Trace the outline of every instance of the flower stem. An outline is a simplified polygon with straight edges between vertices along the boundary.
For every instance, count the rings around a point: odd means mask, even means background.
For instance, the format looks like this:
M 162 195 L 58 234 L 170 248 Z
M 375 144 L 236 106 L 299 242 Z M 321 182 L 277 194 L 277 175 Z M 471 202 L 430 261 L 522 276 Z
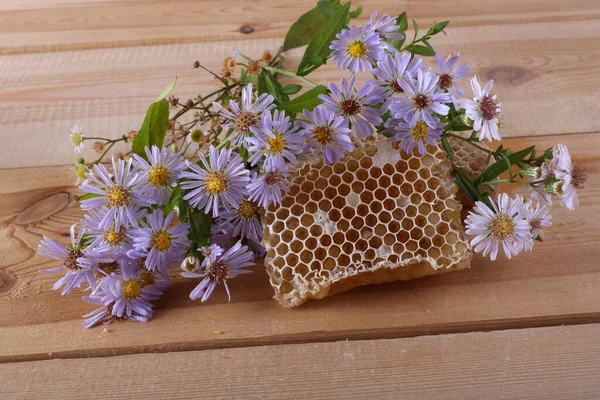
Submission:
M 290 71 L 280 69 L 264 65 L 261 67 L 269 71 L 293 77 L 311 86 L 311 87 L 315 87 L 319 85 L 309 80 Z

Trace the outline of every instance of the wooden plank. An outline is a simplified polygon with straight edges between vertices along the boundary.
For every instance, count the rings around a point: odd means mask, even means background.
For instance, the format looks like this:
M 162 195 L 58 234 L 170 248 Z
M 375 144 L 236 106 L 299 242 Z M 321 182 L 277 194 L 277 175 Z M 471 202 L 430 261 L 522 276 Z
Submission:
M 522 254 L 510 262 L 501 259 L 495 262 L 476 257 L 470 270 L 412 281 L 365 287 L 290 310 L 282 309 L 270 298 L 273 294 L 262 266 L 256 266 L 255 273 L 231 280 L 233 302 L 227 305 L 225 292 L 219 290 L 206 305 L 189 300 L 188 295 L 197 282 L 178 278 L 157 307 L 156 318 L 144 326 L 126 321 L 110 325 L 111 335 L 101 335 L 102 328 L 83 330 L 80 317 L 94 308 L 75 296 L 62 297 L 49 289 L 57 277 L 38 274 L 39 269 L 53 265 L 34 253 L 42 233 L 66 242 L 69 226 L 83 215 L 64 193 L 72 192 L 71 179 L 65 177 L 65 167 L 0 170 L 0 203 L 4 229 L 0 229 L 0 325 L 0 361 L 27 360 L 55 357 L 73 357 L 155 351 L 190 350 L 214 347 L 233 347 L 275 343 L 400 337 L 432 333 L 548 325 L 600 320 L 600 267 L 597 244 L 600 239 L 600 160 L 596 150 L 600 144 L 600 134 L 569 135 L 506 140 L 506 145 L 515 148 L 536 144 L 542 149 L 561 141 L 569 146 L 575 160 L 588 169 L 589 182 L 581 194 L 581 207 L 573 213 L 557 206 L 553 212 L 554 225 L 533 253 Z M 218 330 L 224 331 L 222 335 L 213 334 Z
M 445 335 L 402 339 L 288 345 L 156 354 L 133 355 L 85 360 L 53 360 L 4 364 L 0 365 L 0 375 L 4 377 L 0 390 L 1 398 L 62 399 L 100 396 L 114 399 L 161 398 L 208 398 L 212 399 L 251 398 L 271 399 L 294 398 L 327 399 L 363 399 L 367 398 L 398 399 L 596 399 L 600 390 L 600 324 Z
M 206 94 L 215 87 L 215 80 L 205 72 L 191 68 L 195 59 L 218 71 L 222 60 L 231 51 L 222 48 L 241 48 L 252 56 L 258 56 L 266 49 L 276 49 L 283 41 L 279 38 L 242 41 L 230 41 L 19 55 L 0 57 L 0 124 L 3 134 L 4 157 L 0 160 L 0 168 L 70 164 L 74 158 L 68 135 L 73 123 L 81 124 L 87 136 L 104 136 L 117 137 L 139 127 L 148 106 L 166 85 L 172 82 L 174 76 L 180 76 L 175 92 L 183 101 L 200 93 Z M 595 21 L 546 22 L 548 23 L 460 27 L 449 29 L 447 36 L 441 35 L 434 40 L 435 47 L 443 53 L 460 51 L 480 78 L 496 80 L 495 90 L 503 104 L 503 133 L 507 137 L 600 131 L 600 110 L 597 106 L 600 92 L 600 46 L 600 24 Z M 310 77 L 318 82 L 326 83 L 339 80 L 341 72 L 330 64 Z M 294 68 L 301 55 L 301 49 L 289 53 L 287 60 L 289 68 Z M 94 155 L 89 144 L 84 155 L 91 159 Z
M 39 0 L 17 1 L 12 0 L 0 3 L 0 23 L 3 27 L 0 37 L 0 54 L 73 50 L 98 48 L 200 42 L 219 40 L 253 39 L 284 36 L 290 24 L 315 5 L 316 1 L 310 0 L 287 2 L 272 0 L 257 2 L 242 2 L 238 0 L 218 1 L 189 1 L 168 2 L 156 0 L 148 1 L 92 1 L 88 0 L 40 2 Z M 585 0 L 566 2 L 551 2 L 540 0 L 524 2 L 516 0 L 498 2 L 493 0 L 470 0 L 459 3 L 444 1 L 427 2 L 413 1 L 390 2 L 382 0 L 357 2 L 365 9 L 360 21 L 366 21 L 374 9 L 396 16 L 407 9 L 411 18 L 417 19 L 419 23 L 430 24 L 435 20 L 451 19 L 453 26 L 463 26 L 505 24 L 516 24 L 547 21 L 579 21 L 597 19 L 600 12 L 598 4 Z M 251 34 L 240 33 L 243 26 L 250 26 L 253 30 Z

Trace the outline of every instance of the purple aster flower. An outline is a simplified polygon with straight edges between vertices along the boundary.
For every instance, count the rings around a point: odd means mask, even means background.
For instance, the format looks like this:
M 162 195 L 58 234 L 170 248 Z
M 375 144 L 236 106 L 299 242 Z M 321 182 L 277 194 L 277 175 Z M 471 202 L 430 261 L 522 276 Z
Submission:
M 287 192 L 291 183 L 288 179 L 289 178 L 289 174 L 285 168 L 280 168 L 274 165 L 269 164 L 265 164 L 265 173 L 254 178 L 248 185 L 249 196 L 248 200 L 266 208 L 272 203 L 279 204 L 281 201 L 283 192 Z
M 561 200 L 561 205 L 572 211 L 580 205 L 576 189 L 577 190 L 583 189 L 585 183 L 587 179 L 585 169 L 578 164 L 572 162 L 567 146 L 563 144 L 559 144 L 553 147 L 553 157 L 549 165 L 548 169 L 553 175 L 555 181 L 554 185 L 554 192 L 558 195 Z
M 57 290 L 63 287 L 60 295 L 70 294 L 76 288 L 81 288 L 82 284 L 87 284 L 89 288 L 95 288 L 96 284 L 96 280 L 94 276 L 94 269 L 88 267 L 79 261 L 85 255 L 83 238 L 86 229 L 81 228 L 76 236 L 75 232 L 76 224 L 71 226 L 70 231 L 70 235 L 71 243 L 68 247 L 44 235 L 38 247 L 38 253 L 42 256 L 60 262 L 60 266 L 42 270 L 41 273 L 53 273 L 66 271 L 66 274 L 53 285 L 53 290 Z
M 406 79 L 398 79 L 399 84 L 406 94 L 407 98 L 401 98 L 389 106 L 394 118 L 403 118 L 410 123 L 415 123 L 422 118 L 429 126 L 434 127 L 436 122 L 432 114 L 447 115 L 450 108 L 444 104 L 453 101 L 453 96 L 449 93 L 441 93 L 437 92 L 437 88 L 438 76 L 429 71 L 425 72 L 421 70 L 417 70 L 417 78 L 416 83 L 408 73 Z
M 406 153 L 412 153 L 416 145 L 420 154 L 425 154 L 426 150 L 426 144 L 437 146 L 442 134 L 443 124 L 436 118 L 433 119 L 437 122 L 432 126 L 427 125 L 422 119 L 412 123 L 408 123 L 401 121 L 396 127 L 397 134 L 395 135 L 395 139 L 400 140 L 400 147 L 403 148 Z
M 147 206 L 151 203 L 142 193 L 141 177 L 137 165 L 133 163 L 133 157 L 126 161 L 112 158 L 112 177 L 102 164 L 96 164 L 93 168 L 95 175 L 91 173 L 86 173 L 87 180 L 79 187 L 84 191 L 98 196 L 81 201 L 81 209 L 88 210 L 105 206 L 108 210 L 98 227 L 104 230 L 114 224 L 117 227 L 130 225 L 137 226 L 136 216 L 141 206 Z
M 336 65 L 355 73 L 359 71 L 363 72 L 367 69 L 369 70 L 374 66 L 375 62 L 383 56 L 384 49 L 378 32 L 370 31 L 363 27 L 359 27 L 352 25 L 349 29 L 345 29 L 336 35 L 337 39 L 333 41 L 330 47 L 333 51 L 331 55 L 336 62 Z
M 239 106 L 237 101 L 231 100 L 229 104 L 231 111 L 226 110 L 223 106 L 215 102 L 212 103 L 220 112 L 221 116 L 230 121 L 221 125 L 222 127 L 233 130 L 233 135 L 230 139 L 233 144 L 241 144 L 250 133 L 250 128 L 260 124 L 260 117 L 263 112 L 269 111 L 275 107 L 273 103 L 274 99 L 272 95 L 264 93 L 257 98 L 253 103 L 252 83 L 250 83 L 242 90 L 241 99 L 241 103 Z
M 400 40 L 404 39 L 404 35 L 396 32 L 399 28 L 396 24 L 396 17 L 391 17 L 388 13 L 377 19 L 377 11 L 374 11 L 371 16 L 369 23 L 365 24 L 365 29 L 370 32 L 374 32 L 378 34 L 381 40 L 382 45 L 389 51 L 393 53 L 397 52 L 397 49 L 387 42 L 384 39 Z
M 184 259 L 187 248 L 191 242 L 187 237 L 189 230 L 189 223 L 182 223 L 169 228 L 175 215 L 175 211 L 171 211 L 166 217 L 161 210 L 156 209 L 152 213 L 147 215 L 147 223 L 142 222 L 142 227 L 135 230 L 133 238 L 134 242 L 133 247 L 138 254 L 146 257 L 145 263 L 148 270 L 152 271 L 156 270 L 165 271 L 179 263 Z
M 311 112 L 305 109 L 303 113 L 308 122 L 298 120 L 297 125 L 302 129 L 298 132 L 308 138 L 308 142 L 304 152 L 314 148 L 314 156 L 319 158 L 322 154 L 326 163 L 334 163 L 344 155 L 344 151 L 354 151 L 354 146 L 349 136 L 351 131 L 348 127 L 348 122 L 344 117 L 335 115 L 335 113 L 320 105 Z
M 82 221 L 83 226 L 85 226 L 86 232 L 90 236 L 89 243 L 89 247 L 96 248 L 102 246 L 106 246 L 108 251 L 114 253 L 119 253 L 130 247 L 131 241 L 130 234 L 131 228 L 128 226 L 122 226 L 118 227 L 113 224 L 105 228 L 101 228 L 105 216 L 109 210 L 106 206 L 95 209 L 90 209 Z M 138 221 L 146 215 L 146 209 L 137 209 L 133 217 Z
M 416 57 L 411 59 L 411 54 L 407 52 L 401 53 L 398 52 L 394 54 L 385 54 L 377 63 L 377 67 L 372 70 L 377 79 L 370 82 L 384 89 L 382 96 L 386 99 L 382 111 L 388 111 L 390 105 L 399 98 L 407 98 L 406 94 L 400 85 L 398 80 L 407 79 L 406 75 L 415 76 L 418 70 L 423 70 L 423 64 L 421 58 Z
M 134 153 L 134 157 L 142 174 L 141 180 L 144 184 L 141 189 L 144 196 L 154 203 L 160 206 L 166 204 L 170 194 L 168 188 L 176 186 L 176 181 L 186 166 L 183 156 L 174 152 L 169 148 L 165 148 L 161 149 L 154 145 L 150 148 L 146 147 L 145 150 L 148 160 L 148 162 L 138 155 Z
M 218 224 L 219 228 L 224 229 L 233 236 L 238 237 L 243 240 L 246 239 L 251 239 L 258 242 L 263 238 L 263 231 L 261 221 L 258 214 L 259 206 L 255 203 L 248 200 L 243 200 L 235 210 L 225 211 L 218 220 Z
M 218 217 L 220 204 L 227 210 L 237 207 L 247 193 L 246 186 L 249 181 L 248 171 L 244 166 L 241 157 L 230 149 L 217 150 L 213 145 L 209 149 L 209 161 L 203 154 L 199 154 L 201 166 L 195 163 L 186 162 L 192 171 L 183 171 L 181 176 L 190 180 L 181 182 L 181 188 L 191 191 L 184 195 L 183 199 L 188 200 L 191 206 L 203 210 L 207 214 L 212 210 L 212 217 Z
M 482 90 L 476 76 L 471 79 L 471 87 L 475 96 L 473 100 L 463 99 L 459 101 L 460 105 L 466 110 L 466 114 L 470 119 L 474 121 L 473 125 L 473 129 L 479 132 L 478 137 L 481 141 L 485 139 L 489 141 L 496 140 L 501 140 L 499 129 L 499 118 L 501 111 L 501 103 L 497 101 L 496 95 L 490 94 L 491 89 L 493 85 L 493 80 L 490 80 Z
M 242 246 L 241 242 L 237 242 L 236 244 L 221 256 L 218 257 L 206 267 L 206 272 L 201 273 L 185 272 L 180 273 L 182 276 L 190 278 L 204 278 L 196 288 L 192 290 L 189 297 L 193 300 L 200 298 L 203 303 L 209 298 L 218 284 L 222 282 L 227 292 L 229 301 L 231 297 L 227 280 L 241 274 L 250 273 L 251 271 L 241 269 L 243 268 L 254 265 L 253 258 L 253 253 L 249 250 L 247 246 Z
M 222 247 L 215 243 L 214 243 L 209 246 L 200 248 L 197 250 L 205 257 L 201 264 L 201 268 L 206 268 L 213 263 L 223 254 L 224 250 Z
M 282 112 L 275 110 L 272 117 L 270 112 L 263 113 L 261 117 L 261 125 L 249 128 L 255 136 L 246 138 L 249 144 L 248 151 L 255 153 L 247 160 L 254 166 L 265 157 L 266 161 L 282 167 L 284 166 L 286 161 L 290 163 L 296 163 L 296 155 L 302 152 L 304 145 L 304 137 L 297 133 L 298 128 L 292 125 L 289 118 Z
M 374 131 L 373 125 L 378 125 L 382 123 L 381 112 L 379 109 L 370 106 L 370 105 L 379 103 L 382 99 L 381 93 L 385 90 L 367 82 L 355 93 L 356 75 L 353 75 L 349 81 L 345 78 L 341 78 L 339 90 L 332 82 L 329 86 L 330 96 L 322 94 L 318 97 L 324 101 L 323 106 L 336 114 L 348 119 L 352 125 L 356 135 L 360 139 L 372 135 Z
M 158 282 L 153 282 L 147 276 L 143 276 L 144 272 L 140 271 L 135 260 L 124 259 L 120 260 L 121 267 L 118 273 L 114 272 L 101 279 L 97 287 L 90 296 L 84 296 L 84 300 L 93 304 L 101 305 L 101 307 L 82 317 L 86 318 L 83 324 L 87 329 L 102 322 L 107 323 L 117 318 L 134 320 L 140 322 L 146 322 L 151 318 L 153 311 L 153 306 L 150 302 L 159 298 L 164 293 L 165 285 Z
M 436 72 L 439 78 L 437 85 L 439 90 L 443 91 L 446 90 L 454 90 L 457 94 L 462 96 L 464 93 L 463 89 L 456 85 L 457 82 L 471 75 L 471 74 L 468 64 L 464 63 L 456 66 L 460 58 L 460 54 L 450 55 L 445 60 L 441 54 L 437 53 L 435 59 L 437 68 Z

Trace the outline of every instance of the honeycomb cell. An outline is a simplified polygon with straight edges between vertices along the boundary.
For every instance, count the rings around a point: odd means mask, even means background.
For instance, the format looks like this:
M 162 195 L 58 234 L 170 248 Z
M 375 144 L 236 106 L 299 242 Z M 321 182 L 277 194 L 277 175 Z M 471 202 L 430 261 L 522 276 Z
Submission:
M 429 146 L 425 155 L 408 155 L 386 141 L 374 141 L 370 139 L 363 142 L 355 141 L 356 150 L 331 166 L 319 161 L 304 163 L 292 171 L 290 191 L 283 197 L 281 204 L 264 210 L 264 244 L 266 251 L 265 263 L 277 300 L 285 307 L 296 306 L 310 299 L 319 298 L 365 284 L 410 279 L 468 267 L 471 255 L 470 247 L 463 237 L 460 215 L 461 206 L 454 198 L 457 188 L 452 179 L 449 160 L 441 149 Z M 462 149 L 455 152 L 456 157 L 471 154 Z M 478 166 L 470 159 L 464 168 Z

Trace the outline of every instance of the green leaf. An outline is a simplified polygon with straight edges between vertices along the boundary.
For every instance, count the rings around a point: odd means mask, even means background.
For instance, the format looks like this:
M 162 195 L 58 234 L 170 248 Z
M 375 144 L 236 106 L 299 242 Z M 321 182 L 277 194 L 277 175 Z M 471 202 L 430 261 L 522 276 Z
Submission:
M 470 180 L 470 176 L 467 180 L 465 173 L 468 177 L 468 173 L 462 168 L 453 165 L 454 169 L 453 174 L 457 183 L 459 187 L 472 201 L 476 201 L 481 200 L 477 189 L 473 185 Z
M 350 6 L 350 2 L 348 2 L 331 16 L 314 35 L 308 45 L 302 58 L 299 63 L 297 73 L 302 76 L 306 75 L 324 63 L 332 51 L 329 47 L 331 43 L 339 32 L 343 29 L 346 24 Z M 318 56 L 322 58 L 322 62 L 318 64 L 314 63 L 314 56 Z
M 273 95 L 275 102 L 278 106 L 290 100 L 286 94 L 282 94 L 281 91 L 282 86 L 273 76 L 270 72 L 265 69 L 262 69 L 257 82 L 258 86 L 257 88 L 259 96 L 264 93 Z
M 73 199 L 76 201 L 81 201 L 97 197 L 102 196 L 99 194 L 92 193 L 88 193 L 81 196 L 73 196 Z
M 432 36 L 437 34 L 443 31 L 445 27 L 449 24 L 449 21 L 443 21 L 438 23 L 434 22 L 434 24 L 429 30 L 427 34 L 427 36 Z
M 358 18 L 362 13 L 362 7 L 358 7 L 356 10 L 349 12 L 349 20 L 352 19 Z
M 190 231 L 188 237 L 195 245 L 195 247 L 202 247 L 208 245 L 211 237 L 210 222 L 207 215 L 203 211 L 192 208 L 188 208 L 188 213 L 190 225 Z
M 397 20 L 397 24 L 399 28 L 397 32 L 401 33 L 405 32 L 408 28 L 408 23 L 407 16 L 406 12 L 402 12 L 404 13 L 400 14 Z
M 454 152 L 448 141 L 447 137 L 446 136 L 442 136 L 441 141 L 444 149 L 447 153 L 449 158 L 452 159 L 454 156 Z
M 291 113 L 300 113 L 305 109 L 311 111 L 318 105 L 323 102 L 318 98 L 318 95 L 326 93 L 327 89 L 325 86 L 320 85 L 302 94 L 289 102 L 282 104 L 279 108 L 283 110 L 287 111 Z
M 175 77 L 175 79 L 171 84 L 167 86 L 161 94 L 156 100 L 155 102 L 157 102 L 164 99 L 171 93 L 175 86 L 177 81 L 177 77 Z
M 179 203 L 182 199 L 183 195 L 183 190 L 178 184 L 172 191 L 170 196 L 165 206 L 164 213 L 167 214 L 171 212 Z
M 421 45 L 408 45 L 405 50 L 411 52 L 411 53 L 420 55 L 425 56 L 433 56 L 435 55 L 435 51 L 429 46 L 429 47 Z
M 513 165 L 521 161 L 531 154 L 535 146 L 530 147 L 515 153 L 511 154 L 502 158 L 498 160 L 492 164 L 476 178 L 473 182 L 474 185 L 478 185 L 483 182 L 487 182 L 491 181 L 499 176 L 504 172 L 508 170 Z
M 414 35 L 413 42 L 415 42 L 418 35 L 418 26 L 415 20 L 412 20 L 414 32 Z
M 288 95 L 292 95 L 298 93 L 301 89 L 302 91 L 302 85 L 296 84 L 290 84 L 283 86 L 279 91 L 279 93 Z
M 285 51 L 303 46 L 308 44 L 313 36 L 328 19 L 317 6 L 303 15 L 293 24 L 291 26 L 285 38 L 282 51 Z
M 169 117 L 169 104 L 164 98 L 150 105 L 138 134 L 133 141 L 132 148 L 133 152 L 146 159 L 145 147 L 155 145 L 159 147 L 162 147 L 165 135 L 168 127 Z
M 321 0 L 317 2 L 317 7 L 322 14 L 329 18 L 330 17 L 335 13 L 340 6 L 340 4 L 338 3 L 334 3 L 333 1 L 329 0 Z

